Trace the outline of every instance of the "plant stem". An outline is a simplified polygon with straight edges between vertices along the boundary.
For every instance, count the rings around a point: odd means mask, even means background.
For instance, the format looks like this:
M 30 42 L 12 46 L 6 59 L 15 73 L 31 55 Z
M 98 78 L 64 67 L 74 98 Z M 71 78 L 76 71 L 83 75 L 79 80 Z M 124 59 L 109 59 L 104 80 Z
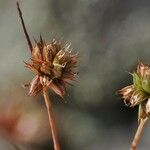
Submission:
M 133 140 L 131 146 L 130 150 L 136 150 L 137 149 L 137 145 L 138 145 L 140 140 L 141 134 L 143 130 L 145 124 L 148 119 L 149 118 L 144 118 L 146 119 L 141 119 L 140 123 L 137 130 Z
M 60 146 L 58 140 L 58 136 L 57 132 L 56 125 L 52 109 L 52 106 L 51 101 L 48 94 L 48 90 L 45 88 L 43 88 L 43 94 L 45 102 L 45 106 L 46 104 L 49 120 L 49 122 L 51 130 L 52 137 L 54 146 L 54 150 L 60 150 Z

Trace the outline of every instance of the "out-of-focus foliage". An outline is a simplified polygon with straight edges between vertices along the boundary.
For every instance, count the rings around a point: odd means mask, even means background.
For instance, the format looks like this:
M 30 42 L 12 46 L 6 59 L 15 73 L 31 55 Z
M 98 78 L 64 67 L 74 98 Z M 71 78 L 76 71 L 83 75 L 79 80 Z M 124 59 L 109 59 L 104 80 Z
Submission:
M 133 136 L 137 123 L 136 116 L 134 111 L 125 107 L 123 103 L 115 94 L 117 90 L 127 85 L 131 80 L 127 72 L 131 72 L 139 60 L 149 63 L 150 50 L 150 33 L 149 29 L 150 25 L 150 14 L 149 12 L 150 2 L 145 0 L 144 1 L 130 0 L 123 1 L 117 0 L 76 0 L 72 1 L 68 0 L 20 0 L 24 18 L 31 37 L 38 38 L 41 33 L 43 37 L 47 41 L 53 38 L 60 39 L 63 41 L 71 42 L 74 50 L 79 52 L 80 56 L 79 69 L 79 79 L 75 86 L 71 87 L 64 101 L 56 97 L 52 97 L 57 121 L 59 129 L 59 133 L 62 149 L 69 150 L 96 150 L 101 149 L 124 150 L 129 149 L 130 142 Z M 8 1 L 0 0 L 0 70 L 0 94 L 9 93 L 10 88 L 14 88 L 16 85 L 20 85 L 29 81 L 32 77 L 31 73 L 24 68 L 24 61 L 29 59 L 29 53 L 27 44 L 25 40 L 15 5 L 15 1 Z M 145 149 L 150 146 L 149 141 L 149 131 L 147 127 L 140 148 Z M 36 102 L 42 102 L 42 97 Z M 23 94 L 27 94 L 26 89 Z M 14 91 L 14 96 L 18 93 Z

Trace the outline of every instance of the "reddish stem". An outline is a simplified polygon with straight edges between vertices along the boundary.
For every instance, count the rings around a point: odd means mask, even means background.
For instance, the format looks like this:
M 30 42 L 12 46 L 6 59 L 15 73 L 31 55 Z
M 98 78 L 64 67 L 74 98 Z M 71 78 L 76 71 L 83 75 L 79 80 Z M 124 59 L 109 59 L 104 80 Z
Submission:
M 137 130 L 133 140 L 131 146 L 130 150 L 136 150 L 137 148 L 138 143 L 139 145 L 141 135 L 145 124 L 148 119 L 149 118 L 144 118 L 146 119 L 141 119 L 140 123 Z
M 43 94 L 45 102 L 47 109 L 49 120 L 49 122 L 51 130 L 52 137 L 54 146 L 54 150 L 60 150 L 60 147 L 58 139 L 58 135 L 56 127 L 56 125 L 52 109 L 52 106 L 51 101 L 48 94 L 48 90 L 45 88 L 43 88 Z

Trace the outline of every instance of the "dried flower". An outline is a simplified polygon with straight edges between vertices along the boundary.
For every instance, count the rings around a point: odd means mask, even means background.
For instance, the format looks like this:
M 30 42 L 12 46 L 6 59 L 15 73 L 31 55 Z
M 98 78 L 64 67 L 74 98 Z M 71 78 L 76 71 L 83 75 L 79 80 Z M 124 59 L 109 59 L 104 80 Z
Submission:
M 53 114 L 51 101 L 48 94 L 48 88 L 50 89 L 58 95 L 62 97 L 64 96 L 66 92 L 66 88 L 67 84 L 68 84 L 76 79 L 77 73 L 75 69 L 76 68 L 77 60 L 77 54 L 73 54 L 71 53 L 70 44 L 68 44 L 64 46 L 59 42 L 55 40 L 48 44 L 44 42 L 41 36 L 40 37 L 40 41 L 35 41 L 35 43 L 33 47 L 30 38 L 26 29 L 21 10 L 19 6 L 19 3 L 17 1 L 17 7 L 18 11 L 21 21 L 26 38 L 31 52 L 31 61 L 30 63 L 26 63 L 26 67 L 27 67 L 35 73 L 35 76 L 28 86 L 30 86 L 29 95 L 33 95 L 32 96 L 36 95 L 42 91 L 47 109 L 51 131 L 54 147 L 55 150 L 60 150 L 60 145 L 58 139 L 58 135 L 56 127 L 55 119 Z
M 125 104 L 131 107 L 133 107 L 137 105 L 139 106 L 138 119 L 139 125 L 136 133 L 132 143 L 131 146 L 131 150 L 135 150 L 137 146 L 138 142 L 139 144 L 140 136 L 141 134 L 145 124 L 149 117 L 150 113 L 150 67 L 147 65 L 141 62 L 140 62 L 137 67 L 137 71 L 132 74 L 133 78 L 133 84 L 126 87 L 120 90 L 119 91 L 118 93 L 122 95 L 122 97 L 124 100 Z
M 28 43 L 29 48 L 31 52 L 31 63 L 26 63 L 26 67 L 27 67 L 32 70 L 35 74 L 35 76 L 32 81 L 28 85 L 30 86 L 29 95 L 35 96 L 36 95 L 40 92 L 46 87 L 50 88 L 53 91 L 58 95 L 62 97 L 65 95 L 66 91 L 66 85 L 71 81 L 76 79 L 77 73 L 75 70 L 76 65 L 77 61 L 77 52 L 76 54 L 72 54 L 70 48 L 71 44 L 67 44 L 64 46 L 59 42 L 55 40 L 48 44 L 44 42 L 41 36 L 40 37 L 40 41 L 35 41 L 35 42 L 34 46 L 33 46 L 25 26 L 24 20 L 23 19 L 21 10 L 19 6 L 19 2 L 17 2 L 17 7 L 18 11 L 21 21 L 24 32 L 25 35 Z
M 32 81 L 30 83 L 30 87 L 29 94 L 34 96 L 35 95 L 42 91 L 43 87 L 48 87 L 58 95 L 62 97 L 65 95 L 66 91 L 66 85 L 71 81 L 76 79 L 77 74 L 75 70 L 76 65 L 77 61 L 77 54 L 71 54 L 70 47 L 70 45 L 66 45 L 63 47 L 60 43 L 55 40 L 53 40 L 50 44 L 46 44 L 44 41 L 43 43 L 42 36 L 40 42 L 35 42 L 35 46 L 33 46 L 32 52 L 31 63 L 26 63 L 26 67 L 30 69 L 36 74 Z
M 150 67 L 147 65 L 141 62 L 140 62 L 137 67 L 137 68 L 136 72 L 132 74 L 133 78 L 133 84 L 124 88 L 119 91 L 119 94 L 121 94 L 123 99 L 124 99 L 125 104 L 126 104 L 131 107 L 133 107 L 140 104 L 147 102 L 150 96 Z M 146 109 L 145 111 L 147 112 Z

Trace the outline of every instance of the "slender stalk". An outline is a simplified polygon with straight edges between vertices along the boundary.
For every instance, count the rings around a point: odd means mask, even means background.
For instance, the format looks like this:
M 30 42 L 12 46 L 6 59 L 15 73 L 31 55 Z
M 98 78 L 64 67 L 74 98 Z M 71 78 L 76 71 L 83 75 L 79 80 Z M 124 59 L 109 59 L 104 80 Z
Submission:
M 149 118 L 144 118 L 146 119 L 141 119 L 140 123 L 137 130 L 133 140 L 131 146 L 130 150 L 136 150 L 137 148 L 138 143 L 139 145 L 140 138 L 145 124 L 148 119 Z
M 21 20 L 22 25 L 24 33 L 26 38 L 31 52 L 32 52 L 33 47 L 29 36 L 26 28 L 22 14 L 22 12 L 19 5 L 19 4 L 18 0 L 16 4 L 17 5 L 17 9 L 19 14 L 19 16 Z
M 52 109 L 52 106 L 51 101 L 48 94 L 48 90 L 45 88 L 43 88 L 43 94 L 45 102 L 45 106 L 46 104 L 49 120 L 49 122 L 51 130 L 52 137 L 54 146 L 54 150 L 60 150 L 60 144 L 59 146 L 58 136 L 57 132 L 56 125 Z

